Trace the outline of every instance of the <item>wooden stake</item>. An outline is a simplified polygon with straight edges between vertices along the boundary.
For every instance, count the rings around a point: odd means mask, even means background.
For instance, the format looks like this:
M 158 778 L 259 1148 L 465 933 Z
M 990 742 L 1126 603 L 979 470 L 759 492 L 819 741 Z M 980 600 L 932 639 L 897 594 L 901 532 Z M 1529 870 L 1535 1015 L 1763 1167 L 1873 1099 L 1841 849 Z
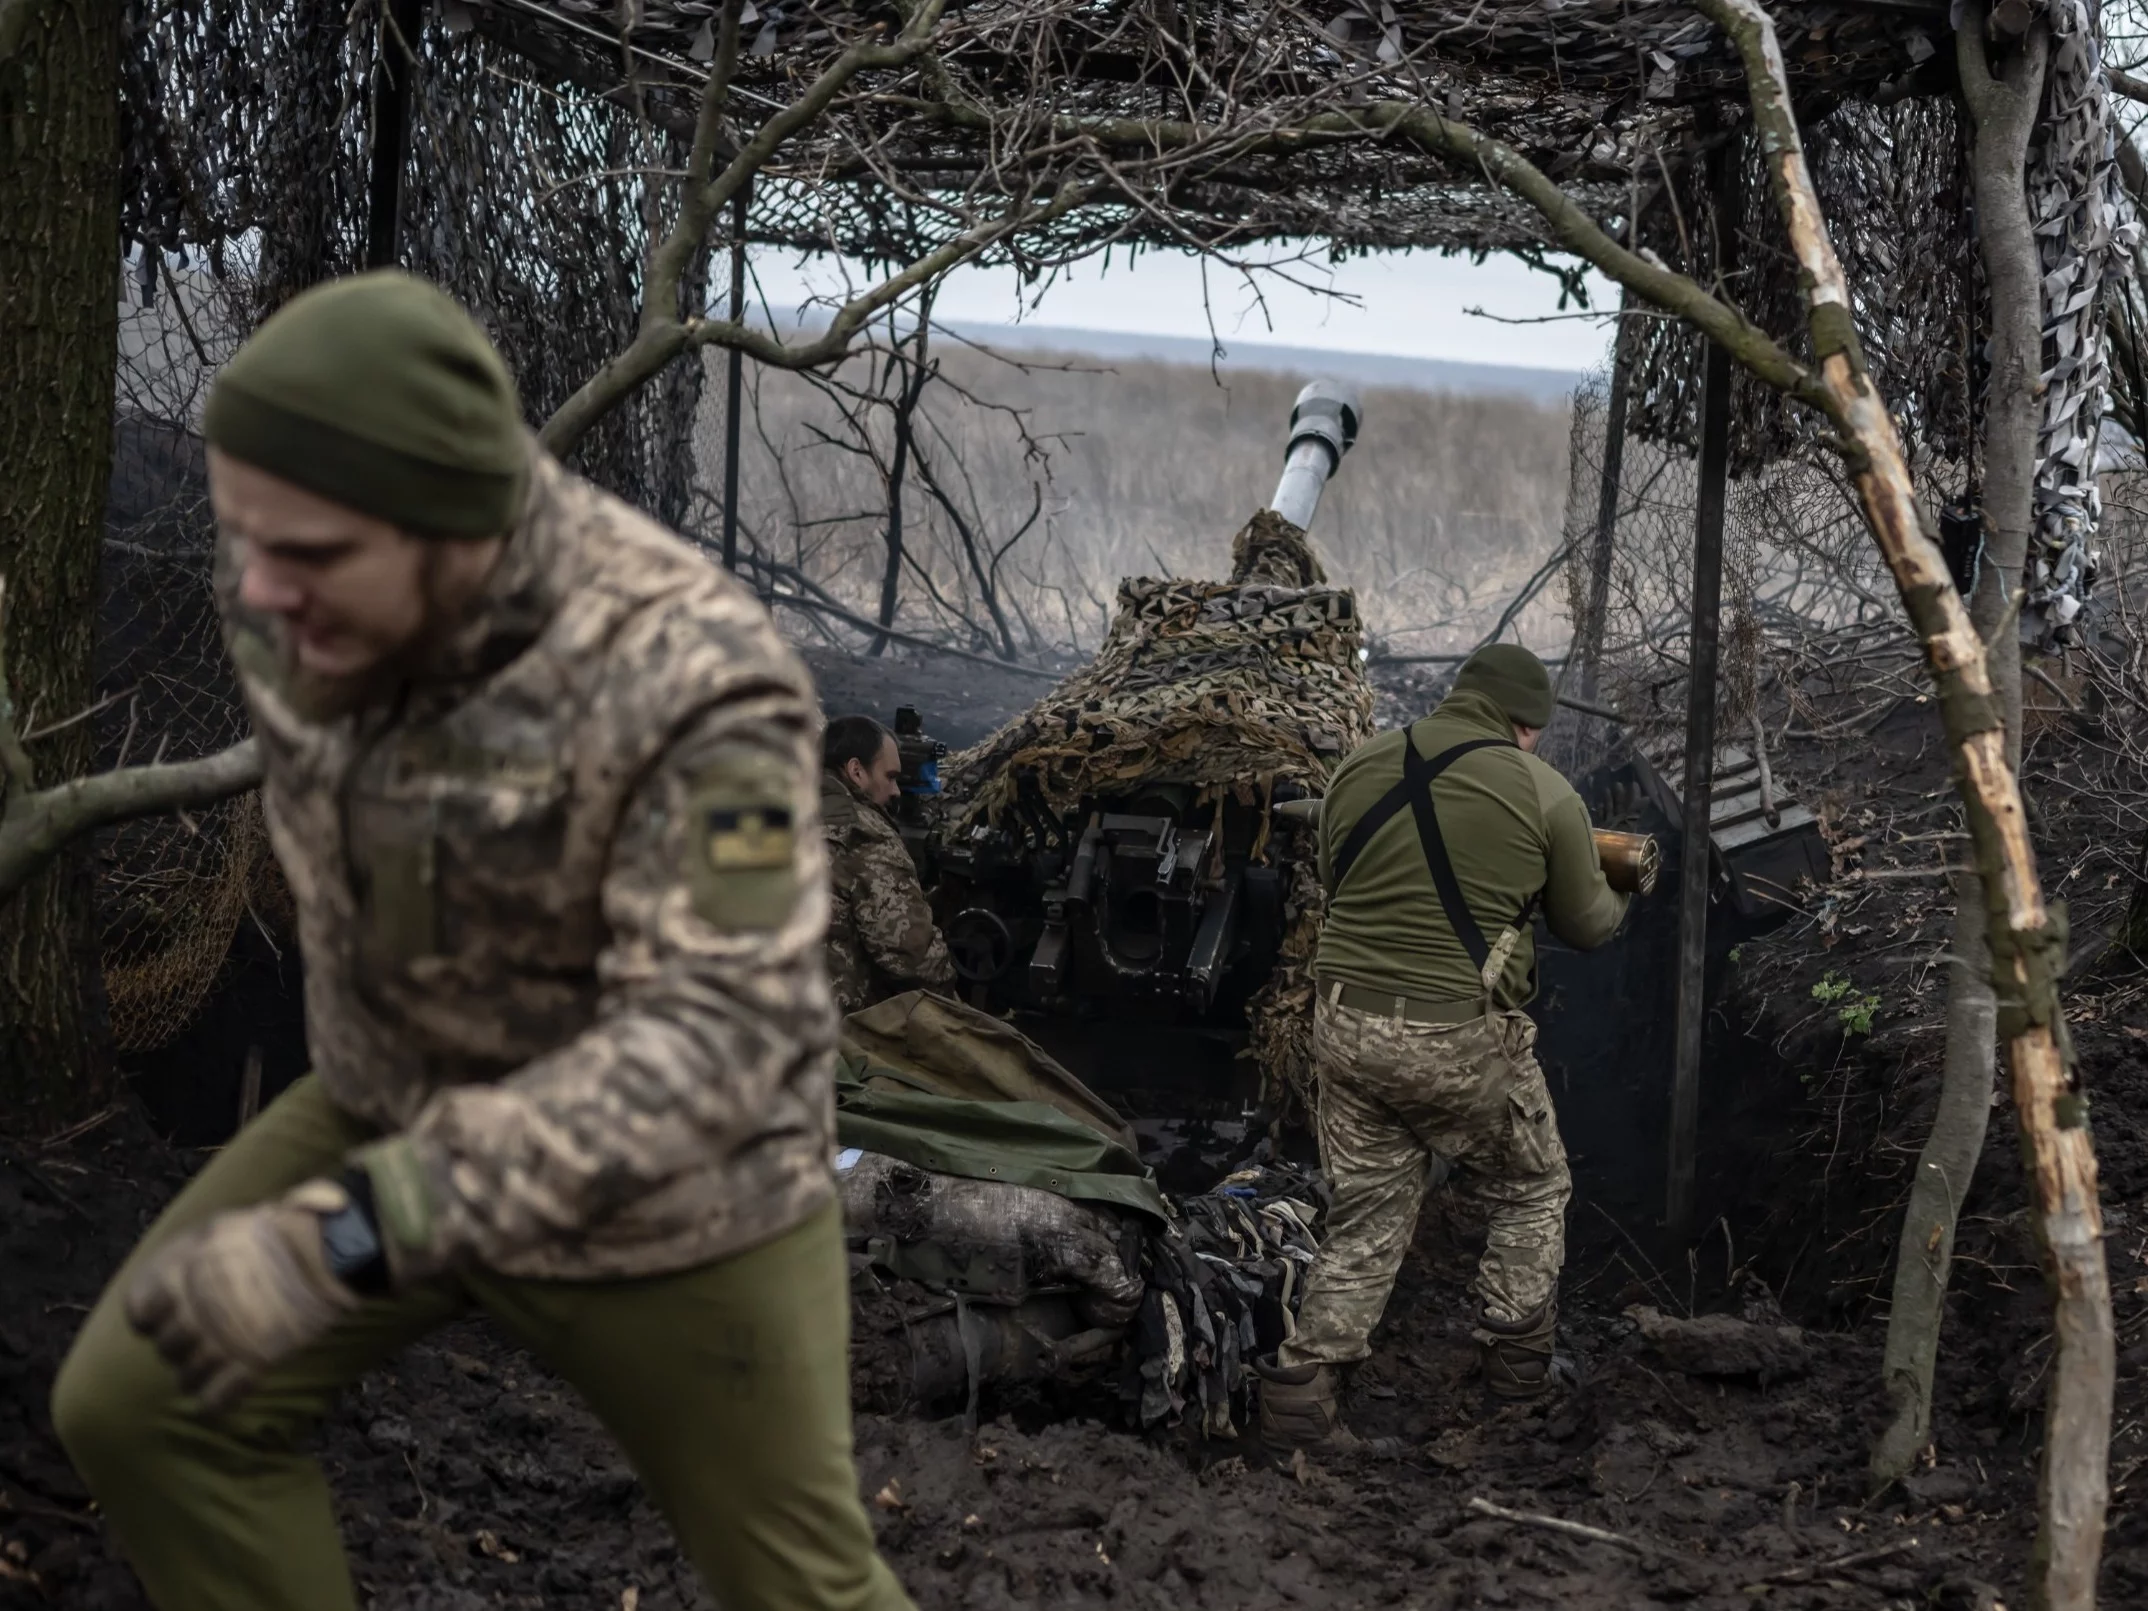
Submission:
M 1608 596 L 1623 475 L 1623 448 L 1637 325 L 1625 317 L 1626 299 L 1622 296 L 1622 314 L 1614 344 L 1614 356 L 1607 403 L 1598 510 L 1590 561 L 1589 588 L 1582 636 L 1580 699 L 1592 704 L 1598 700 L 1600 667 L 1607 616 Z
M 380 9 L 372 116 L 365 259 L 368 269 L 396 266 L 400 256 L 400 211 L 404 172 L 408 162 L 410 122 L 419 46 L 426 13 L 421 0 L 391 0 Z
M 737 569 L 737 535 L 742 405 L 743 351 L 735 346 L 728 352 L 722 550 L 724 567 L 735 574 Z M 733 201 L 733 235 L 730 256 L 729 318 L 734 325 L 743 325 L 745 311 L 746 243 L 750 185 L 741 186 Z M 764 594 L 771 584 L 764 584 Z
M 1731 354 L 1721 343 L 1708 342 L 1705 361 L 1690 618 L 1688 700 L 1685 739 L 1675 1043 L 1667 1156 L 1666 1229 L 1674 1248 L 1690 1242 L 1696 1191 L 1699 1089 L 1706 1016 L 1705 986 L 1708 906 L 1712 875 L 1710 838 L 1718 672 L 1723 530 L 1726 510 L 1731 417 Z M 1718 149 L 1711 161 L 1718 282 L 1728 278 L 1740 209 L 1736 206 L 1739 148 L 1735 140 Z

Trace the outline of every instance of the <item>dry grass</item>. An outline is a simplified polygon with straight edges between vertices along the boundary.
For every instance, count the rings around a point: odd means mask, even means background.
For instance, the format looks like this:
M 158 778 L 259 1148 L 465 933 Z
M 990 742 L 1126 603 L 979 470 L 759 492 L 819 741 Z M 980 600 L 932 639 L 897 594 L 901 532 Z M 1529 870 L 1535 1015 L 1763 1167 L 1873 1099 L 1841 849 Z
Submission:
M 960 511 L 997 548 L 1042 504 L 1036 522 L 1003 561 L 1006 597 L 1022 649 L 1093 648 L 1108 621 L 1117 579 L 1131 574 L 1221 575 L 1231 535 L 1273 492 L 1298 377 L 1261 373 L 1218 384 L 1204 368 L 1156 362 L 1115 363 L 1025 354 L 1020 368 L 950 342 L 940 349 L 941 379 L 926 393 L 923 451 Z M 1469 648 L 1559 543 L 1567 480 L 1568 410 L 1523 399 L 1376 389 L 1367 392 L 1361 441 L 1324 499 L 1313 533 L 1332 577 L 1357 589 L 1374 632 L 1398 651 L 1433 652 Z M 796 569 L 851 607 L 871 612 L 884 563 L 884 465 L 893 434 L 884 416 L 875 426 L 873 455 L 862 453 L 834 405 L 799 376 L 763 374 L 753 381 L 741 464 L 743 540 Z M 962 639 L 984 620 L 972 571 L 948 516 L 913 478 L 905 495 L 906 526 L 920 566 L 904 579 L 900 624 Z M 705 490 L 697 523 L 713 537 L 721 486 L 720 371 L 713 370 L 699 436 Z M 1555 586 L 1520 621 L 1524 642 L 1564 646 L 1563 602 Z M 869 359 L 841 372 L 854 386 L 867 384 Z

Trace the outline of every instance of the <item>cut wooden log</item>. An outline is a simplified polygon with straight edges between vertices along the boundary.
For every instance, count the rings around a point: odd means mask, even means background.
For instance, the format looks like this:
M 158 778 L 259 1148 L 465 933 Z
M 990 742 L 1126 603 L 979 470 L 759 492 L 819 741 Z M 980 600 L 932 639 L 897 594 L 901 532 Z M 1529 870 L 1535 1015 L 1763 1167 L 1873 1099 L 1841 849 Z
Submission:
M 1667 1316 L 1650 1306 L 1634 1306 L 1625 1312 L 1638 1325 L 1643 1341 L 1671 1368 L 1690 1375 L 1714 1377 L 1754 1377 L 1766 1382 L 1792 1379 L 1809 1373 L 1815 1350 L 1804 1332 L 1796 1326 L 1758 1324 L 1727 1315 L 1713 1315 L 1690 1318 Z

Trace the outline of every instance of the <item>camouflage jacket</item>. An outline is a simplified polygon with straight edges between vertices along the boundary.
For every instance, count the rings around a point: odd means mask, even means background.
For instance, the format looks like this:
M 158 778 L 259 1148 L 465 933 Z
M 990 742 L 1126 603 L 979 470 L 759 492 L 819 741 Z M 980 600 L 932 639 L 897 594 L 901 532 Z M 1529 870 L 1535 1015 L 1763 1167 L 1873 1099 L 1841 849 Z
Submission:
M 582 1279 L 641 1276 L 692 1267 L 781 1235 L 831 1199 L 834 1023 L 821 950 L 829 902 L 815 788 L 819 718 L 808 674 L 748 592 L 674 536 L 538 452 L 529 504 L 471 615 L 391 702 L 327 720 L 303 715 L 277 643 L 281 628 L 238 604 L 236 555 L 219 552 L 218 601 L 264 760 L 267 828 L 297 902 L 312 1063 L 337 1106 L 390 1134 L 363 1151 L 399 1279 L 475 1264 L 518 1276 Z
M 824 770 L 821 780 L 821 811 L 830 854 L 831 907 L 827 944 L 828 971 L 842 1013 L 851 1014 L 911 988 L 950 988 L 955 976 L 946 943 L 934 922 L 913 861 L 893 823 L 881 808 L 856 794 L 840 776 Z

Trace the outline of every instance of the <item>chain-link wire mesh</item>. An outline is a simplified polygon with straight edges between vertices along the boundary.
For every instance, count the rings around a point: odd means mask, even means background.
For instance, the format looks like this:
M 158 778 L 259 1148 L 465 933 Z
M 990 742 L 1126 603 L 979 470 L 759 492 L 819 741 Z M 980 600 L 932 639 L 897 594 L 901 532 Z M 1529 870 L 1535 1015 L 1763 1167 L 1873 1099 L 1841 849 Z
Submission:
M 261 319 L 306 286 L 362 267 L 376 12 L 315 0 L 269 9 L 223 0 L 134 5 L 125 69 L 124 242 L 113 480 L 105 547 L 96 715 L 101 766 L 186 759 L 229 746 L 247 731 L 217 630 L 210 578 L 213 538 L 198 417 L 211 377 Z M 455 293 L 489 329 L 516 375 L 531 422 L 541 420 L 633 336 L 648 242 L 668 225 L 678 142 L 624 106 L 545 77 L 494 41 L 431 22 L 422 35 L 402 200 L 402 263 Z M 288 898 L 268 850 L 257 798 L 251 795 L 202 811 L 135 821 L 103 837 L 100 924 L 112 1034 L 122 1052 L 148 1051 L 176 1035 L 215 984 L 240 922 L 258 921 L 279 947 L 289 942 Z M 689 519 L 695 419 L 720 442 L 722 398 L 701 399 L 702 364 L 682 363 L 628 401 L 585 438 L 573 460 L 585 474 L 676 525 Z M 686 276 L 686 297 L 724 296 L 726 253 Z
M 105 704 L 97 716 L 100 765 L 114 766 L 208 754 L 244 738 L 247 726 L 223 654 L 209 578 L 213 538 L 201 442 L 193 428 L 208 376 L 236 345 L 253 314 L 251 285 L 153 264 L 158 294 L 122 309 L 112 479 L 103 562 L 97 679 Z M 278 928 L 289 928 L 256 797 L 253 793 L 190 813 L 141 817 L 105 834 L 100 847 L 101 938 L 112 1035 L 121 1051 L 149 1050 L 182 1028 L 211 988 L 249 905 Z

